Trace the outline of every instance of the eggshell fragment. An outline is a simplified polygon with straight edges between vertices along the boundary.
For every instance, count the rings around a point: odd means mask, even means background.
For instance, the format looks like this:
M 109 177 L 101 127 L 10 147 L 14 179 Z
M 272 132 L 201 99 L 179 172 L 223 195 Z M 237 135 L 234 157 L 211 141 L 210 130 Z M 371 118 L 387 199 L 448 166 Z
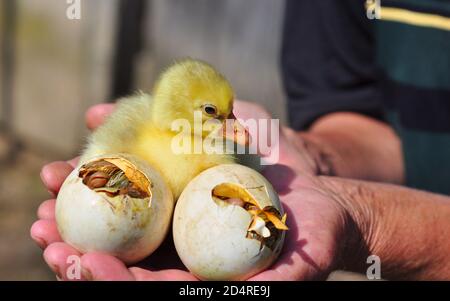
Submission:
M 126 263 L 134 263 L 148 256 L 161 244 L 167 233 L 170 224 L 174 203 L 172 194 L 160 174 L 146 163 L 134 156 L 126 154 L 116 154 L 107 156 L 97 157 L 76 168 L 67 178 L 63 184 L 57 198 L 55 212 L 58 229 L 64 241 L 83 253 L 94 251 L 104 252 L 117 257 Z M 121 180 L 125 179 L 128 186 L 120 185 L 116 188 L 106 187 L 95 187 L 104 185 L 109 178 L 105 181 L 101 176 L 88 180 L 88 176 L 99 170 L 105 174 L 111 174 L 109 165 L 104 169 L 101 165 L 110 164 L 123 172 Z M 88 170 L 87 166 L 93 170 Z
M 203 172 L 191 181 L 183 191 L 176 205 L 173 224 L 173 233 L 175 245 L 180 258 L 188 269 L 199 278 L 205 280 L 241 280 L 246 279 L 269 267 L 278 256 L 282 248 L 286 227 L 282 208 L 277 194 L 269 183 L 262 175 L 250 168 L 236 164 L 229 164 L 213 167 Z M 265 211 L 270 212 L 279 224 L 280 230 L 267 217 Z

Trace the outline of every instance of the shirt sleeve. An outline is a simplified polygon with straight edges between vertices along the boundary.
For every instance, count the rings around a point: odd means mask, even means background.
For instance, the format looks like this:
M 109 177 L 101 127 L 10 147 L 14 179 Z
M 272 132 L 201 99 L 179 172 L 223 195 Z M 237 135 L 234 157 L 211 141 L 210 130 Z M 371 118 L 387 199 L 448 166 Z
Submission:
M 317 118 L 332 112 L 343 111 L 356 112 L 380 119 L 382 118 L 382 108 L 379 96 L 379 74 L 375 61 L 375 53 L 371 20 L 367 19 L 363 0 L 286 0 L 283 36 L 283 43 L 281 53 L 281 64 L 284 86 L 287 97 L 289 122 L 294 129 L 300 130 L 308 128 Z

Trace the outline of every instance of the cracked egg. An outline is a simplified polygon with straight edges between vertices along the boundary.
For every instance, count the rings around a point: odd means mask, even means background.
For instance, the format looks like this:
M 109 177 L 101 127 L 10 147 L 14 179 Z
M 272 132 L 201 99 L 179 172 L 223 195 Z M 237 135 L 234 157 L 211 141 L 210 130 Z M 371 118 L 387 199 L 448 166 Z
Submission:
M 160 174 L 146 163 L 134 156 L 123 154 L 97 157 L 80 165 L 67 177 L 58 194 L 55 211 L 58 229 L 64 241 L 83 253 L 94 251 L 104 252 L 117 257 L 128 264 L 136 262 L 148 256 L 161 244 L 169 229 L 174 203 L 172 194 Z
M 207 280 L 244 280 L 268 268 L 276 259 L 281 251 L 286 229 L 286 218 L 277 194 L 269 182 L 260 174 L 254 170 L 238 164 L 229 164 L 213 167 L 203 172 L 191 181 L 184 190 L 179 198 L 175 209 L 173 225 L 173 233 L 176 249 L 182 261 L 189 270 L 200 279 Z

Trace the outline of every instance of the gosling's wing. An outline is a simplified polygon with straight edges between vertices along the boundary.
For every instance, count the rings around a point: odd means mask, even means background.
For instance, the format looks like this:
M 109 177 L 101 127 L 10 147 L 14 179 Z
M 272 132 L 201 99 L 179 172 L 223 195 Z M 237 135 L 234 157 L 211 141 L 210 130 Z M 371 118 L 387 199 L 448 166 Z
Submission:
M 151 120 L 151 96 L 147 94 L 141 93 L 136 95 L 119 100 L 117 108 L 110 117 L 107 118 L 106 122 L 92 133 L 88 140 L 87 145 L 82 155 L 81 162 L 94 156 L 105 154 L 109 154 L 121 152 L 126 152 L 132 147 L 136 140 L 136 135 L 143 126 Z

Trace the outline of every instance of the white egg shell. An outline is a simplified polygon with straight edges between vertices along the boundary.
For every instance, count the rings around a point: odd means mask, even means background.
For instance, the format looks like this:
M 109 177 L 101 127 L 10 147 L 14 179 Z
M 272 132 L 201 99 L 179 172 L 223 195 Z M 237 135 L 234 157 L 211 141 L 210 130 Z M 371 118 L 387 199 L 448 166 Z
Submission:
M 278 196 L 270 184 L 262 175 L 250 168 L 236 164 L 228 164 L 214 167 L 203 172 L 191 181 L 184 190 L 177 202 L 174 215 L 173 228 L 173 233 L 176 249 L 182 261 L 189 270 L 200 279 L 207 280 L 241 280 L 246 279 L 269 267 L 280 253 L 285 235 L 283 230 L 273 250 L 265 246 L 261 247 L 261 242 L 255 239 L 246 238 L 247 231 L 251 221 L 251 215 L 242 207 L 214 201 L 212 197 L 212 191 L 216 185 L 224 183 L 234 183 L 246 187 L 262 206 L 273 206 L 283 215 L 283 211 Z M 265 187 L 262 189 L 251 189 L 251 187 Z
M 119 154 L 104 157 L 119 157 L 124 158 L 136 166 L 152 183 L 151 191 L 152 195 L 150 208 L 148 199 L 139 199 L 121 196 L 109 197 L 103 193 L 93 191 L 83 183 L 78 174 L 80 166 L 69 175 L 63 184 L 57 198 L 55 212 L 58 229 L 64 241 L 74 247 L 81 252 L 99 251 L 114 255 L 126 263 L 133 263 L 143 259 L 152 253 L 163 241 L 169 229 L 174 203 L 172 194 L 167 185 L 158 172 L 142 161 L 132 155 Z

